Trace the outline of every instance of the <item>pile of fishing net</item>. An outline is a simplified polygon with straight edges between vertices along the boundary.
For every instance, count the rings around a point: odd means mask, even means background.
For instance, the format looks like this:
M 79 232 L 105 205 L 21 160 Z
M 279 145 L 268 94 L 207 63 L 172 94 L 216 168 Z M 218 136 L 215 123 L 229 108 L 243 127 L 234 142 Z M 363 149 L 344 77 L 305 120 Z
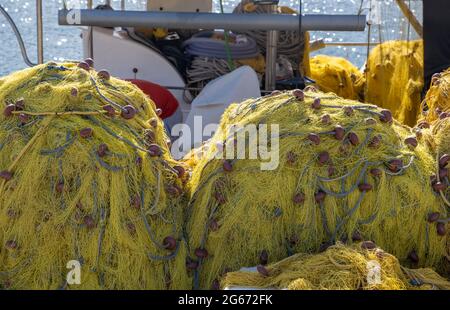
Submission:
M 391 110 L 395 118 L 401 122 L 410 126 L 414 126 L 420 113 L 421 94 L 424 83 L 423 78 L 423 41 L 418 40 L 414 41 L 387 41 L 375 47 L 371 52 L 369 56 L 366 71 L 366 82 L 365 101 Z
M 257 266 L 257 272 L 242 271 L 227 273 L 221 283 L 222 287 L 230 287 L 237 286 L 241 287 L 270 288 L 297 290 L 325 289 L 340 290 L 371 290 L 375 289 L 388 290 L 417 289 L 421 290 L 434 289 L 450 290 L 450 283 L 431 269 L 427 268 L 415 269 L 409 269 L 401 266 L 396 257 L 378 248 L 371 242 L 365 242 L 352 246 L 346 246 L 340 243 L 330 247 L 324 253 L 314 254 L 296 254 L 285 259 L 268 266 Z
M 220 277 L 227 272 L 238 270 L 244 266 L 253 266 L 281 260 L 294 253 L 316 253 L 341 240 L 348 243 L 364 240 L 371 240 L 406 264 L 440 268 L 445 262 L 447 235 L 447 209 L 439 194 L 440 188 L 429 179 L 436 169 L 435 159 L 420 134 L 394 120 L 390 111 L 376 106 L 343 99 L 333 94 L 323 94 L 310 87 L 307 91 L 275 92 L 268 96 L 231 105 L 224 114 L 219 128 L 195 166 L 189 183 L 190 201 L 186 212 L 187 220 L 186 233 L 190 248 L 188 264 L 195 288 L 217 287 Z M 258 133 L 250 135 L 251 127 Z M 244 154 L 246 159 L 234 159 Z
M 323 92 L 332 92 L 345 99 L 362 100 L 363 96 L 365 79 L 363 73 L 349 61 L 344 58 L 324 55 L 317 55 L 311 59 L 310 63 L 311 71 L 310 77 L 316 82 L 316 86 Z
M 171 158 L 163 125 L 153 102 L 131 83 L 112 78 L 107 71 L 94 72 L 91 60 L 78 63 L 49 63 L 18 72 L 0 79 L 0 179 L 0 287 L 34 289 L 79 288 L 86 289 L 143 289 L 190 288 L 185 272 L 186 248 L 181 236 L 182 212 L 182 184 L 185 180 L 184 168 Z M 78 262 L 81 266 L 81 285 L 68 285 L 65 277 Z M 74 272 L 75 284 L 78 278 Z
M 450 117 L 450 68 L 443 72 L 435 74 L 432 78 L 431 84 L 424 101 L 423 100 L 421 110 L 422 112 L 422 119 L 431 122 L 436 121 L 434 120 Z
M 450 207 L 450 127 L 450 117 L 445 118 L 434 121 L 431 125 L 424 121 L 420 122 L 414 130 L 422 135 L 424 140 L 429 148 L 429 151 L 435 159 L 435 165 L 433 173 L 430 177 L 431 182 L 434 188 L 436 188 L 438 194 L 447 208 L 447 211 Z M 443 217 L 437 221 L 438 225 L 445 226 L 450 220 L 446 212 Z M 450 250 L 450 242 L 448 247 Z M 448 257 L 450 261 L 450 254 Z
M 450 157 L 450 78 L 450 69 L 443 72 L 435 74 L 432 79 L 431 86 L 426 95 L 425 99 L 422 103 L 422 114 L 416 126 L 413 130 L 418 134 L 422 136 L 429 148 L 429 151 L 435 159 L 435 169 L 434 173 L 431 177 L 432 184 L 436 187 L 440 189 L 439 194 L 447 207 L 450 208 L 450 165 L 448 164 Z M 447 223 L 450 219 L 442 220 L 442 224 Z

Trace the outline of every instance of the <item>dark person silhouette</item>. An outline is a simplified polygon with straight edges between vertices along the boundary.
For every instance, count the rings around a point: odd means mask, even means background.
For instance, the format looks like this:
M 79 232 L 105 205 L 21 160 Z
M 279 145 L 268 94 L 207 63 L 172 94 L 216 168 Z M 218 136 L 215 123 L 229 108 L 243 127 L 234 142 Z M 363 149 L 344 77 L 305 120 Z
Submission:
M 424 76 L 425 80 L 424 93 L 428 90 L 433 74 L 441 72 L 450 67 L 450 0 L 423 0 L 423 13 L 424 47 Z

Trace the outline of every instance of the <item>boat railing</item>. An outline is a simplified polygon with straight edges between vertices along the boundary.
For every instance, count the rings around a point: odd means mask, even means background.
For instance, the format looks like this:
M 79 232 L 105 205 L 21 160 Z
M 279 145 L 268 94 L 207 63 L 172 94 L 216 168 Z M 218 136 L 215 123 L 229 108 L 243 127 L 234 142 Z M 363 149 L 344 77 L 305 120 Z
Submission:
M 232 14 L 208 13 L 184 13 L 162 12 L 146 12 L 126 11 L 126 0 L 121 0 L 120 5 L 121 11 L 101 11 L 93 9 L 93 0 L 86 0 L 86 10 L 81 10 L 82 24 L 90 27 L 97 26 L 127 26 L 150 25 L 174 27 L 179 26 L 186 29 L 186 25 L 194 28 L 205 24 L 217 28 L 223 27 L 231 30 L 247 28 L 267 30 L 298 30 L 300 19 L 302 30 L 323 30 L 364 31 L 366 24 L 366 15 L 303 15 L 301 19 L 296 15 L 288 16 L 280 16 L 268 14 L 252 20 L 247 17 L 243 20 Z M 37 61 L 38 65 L 44 62 L 43 27 L 43 19 L 42 0 L 36 0 Z M 19 44 L 24 62 L 29 66 L 36 65 L 29 58 L 21 35 L 13 20 L 1 6 L 0 11 L 5 17 L 12 28 Z M 367 42 L 329 42 L 323 41 L 315 45 L 315 50 L 329 46 L 367 46 Z M 59 11 L 59 24 L 67 25 L 67 14 L 70 10 L 65 8 Z M 105 12 L 114 16 L 103 17 Z M 110 4 L 111 0 L 106 0 L 105 4 Z M 273 27 L 266 25 L 275 25 Z M 372 45 L 377 43 L 368 43 Z
M 43 32 L 42 0 L 36 0 L 36 17 L 37 39 L 37 60 L 38 64 L 43 63 L 44 59 Z M 35 64 L 29 59 L 24 42 L 18 29 L 13 20 L 2 6 L 0 4 L 0 13 L 2 13 L 11 27 L 17 39 L 24 62 L 29 66 L 34 66 Z M 315 51 L 327 47 L 354 46 L 373 46 L 378 44 L 381 42 L 328 42 L 322 39 L 311 42 L 311 51 Z M 408 19 L 413 25 L 417 32 L 421 35 L 422 28 L 419 22 L 417 22 L 414 16 L 404 3 L 404 1 L 398 0 L 396 1 Z M 89 11 L 93 9 L 93 0 L 87 0 L 86 7 Z M 125 12 L 126 6 L 126 0 L 120 0 L 120 9 Z M 106 0 L 105 4 L 111 4 L 111 0 Z
M 118 27 L 141 27 L 146 28 L 159 27 L 171 29 L 225 29 L 233 31 L 246 30 L 261 30 L 268 31 L 266 61 L 266 90 L 274 90 L 276 82 L 274 69 L 276 65 L 277 51 L 277 36 L 279 31 L 364 31 L 366 26 L 366 15 L 341 15 L 319 14 L 314 15 L 302 14 L 277 14 L 274 9 L 272 13 L 258 14 L 249 14 L 243 18 L 242 14 L 224 13 L 185 12 L 145 11 L 78 9 L 70 10 L 66 8 L 58 11 L 58 25 L 74 26 L 105 27 L 111 28 Z

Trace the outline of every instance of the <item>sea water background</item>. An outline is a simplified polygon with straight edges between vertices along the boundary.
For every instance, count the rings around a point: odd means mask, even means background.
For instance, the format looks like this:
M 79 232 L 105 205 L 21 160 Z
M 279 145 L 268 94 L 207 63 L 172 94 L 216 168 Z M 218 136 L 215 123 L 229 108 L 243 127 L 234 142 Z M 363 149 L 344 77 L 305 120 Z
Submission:
M 394 0 L 364 0 L 361 6 L 361 0 L 302 0 L 303 14 L 357 14 L 361 7 L 363 15 L 368 13 L 370 5 L 377 4 L 384 22 L 380 25 L 373 26 L 370 37 L 371 42 L 384 41 L 394 39 L 416 38 L 414 31 L 409 29 Z M 44 48 L 44 61 L 62 61 L 66 59 L 81 59 L 82 53 L 80 31 L 77 27 L 69 26 L 59 26 L 57 22 L 57 10 L 63 6 L 63 0 L 43 0 Z M 36 63 L 36 33 L 35 0 L 0 0 L 0 4 L 5 8 L 15 21 L 25 42 L 30 59 Z M 23 69 L 26 65 L 21 56 L 19 46 L 11 29 L 4 17 L 0 14 L 0 76 L 6 75 L 16 70 Z M 321 50 L 317 53 L 341 56 L 348 59 L 358 66 L 362 66 L 366 59 L 367 47 L 332 46 Z M 312 40 L 321 38 L 331 42 L 368 42 L 368 30 L 364 32 L 314 32 L 310 34 Z M 126 0 L 126 10 L 145 10 L 145 0 Z M 406 0 L 421 20 L 421 0 Z M 225 11 L 230 13 L 240 0 L 223 0 Z M 281 0 L 280 3 L 297 9 L 299 5 L 299 0 Z M 115 9 L 120 10 L 120 0 L 111 0 L 112 5 Z M 214 11 L 220 11 L 219 0 L 214 0 Z M 94 6 L 104 3 L 106 1 L 94 0 Z M 74 0 L 86 6 L 86 0 Z M 68 3 L 75 1 L 69 0 Z

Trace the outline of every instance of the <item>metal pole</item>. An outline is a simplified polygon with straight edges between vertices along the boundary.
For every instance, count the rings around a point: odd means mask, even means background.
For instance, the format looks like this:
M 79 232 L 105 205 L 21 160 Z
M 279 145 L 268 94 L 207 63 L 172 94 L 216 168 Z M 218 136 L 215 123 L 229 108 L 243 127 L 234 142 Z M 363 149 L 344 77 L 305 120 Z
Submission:
M 246 30 L 250 29 L 257 30 L 285 30 L 298 31 L 299 27 L 299 20 L 298 15 L 278 14 L 247 14 L 244 19 L 241 14 L 236 14 L 226 13 L 222 14 L 214 13 L 191 13 L 169 12 L 131 11 L 95 10 L 81 10 L 80 14 L 81 18 L 81 26 L 118 27 L 160 27 L 172 29 L 215 29 Z M 366 15 L 304 15 L 301 20 L 301 26 L 304 31 L 364 31 L 366 24 Z M 69 25 L 67 18 L 68 10 L 60 10 L 58 19 L 59 25 Z
M 43 31 L 42 10 L 42 0 L 36 0 L 36 9 L 37 29 L 37 56 L 38 64 L 42 64 L 44 62 L 43 47 Z
M 325 42 L 324 45 L 327 46 L 362 46 L 364 47 L 368 45 L 371 46 L 373 46 L 381 44 L 381 42 L 342 42 Z
M 197 87 L 188 87 L 174 86 L 160 85 L 164 88 L 171 90 L 176 90 L 193 91 L 199 91 L 203 90 L 203 88 Z M 262 89 L 261 92 L 262 93 L 270 93 L 273 91 L 267 91 Z
M 88 55 L 86 55 L 90 58 L 93 58 L 93 29 L 92 27 L 88 27 L 88 36 L 89 34 L 88 43 Z M 87 7 L 88 9 L 92 9 L 93 7 L 93 0 L 88 0 L 87 3 Z
M 124 11 L 126 9 L 125 4 L 125 0 L 121 0 L 121 10 Z
M 267 38 L 266 59 L 266 63 L 265 86 L 266 91 L 272 91 L 276 89 L 276 74 L 277 52 L 277 46 L 279 34 L 278 30 L 272 30 L 267 32 Z M 271 5 L 269 6 L 271 14 L 277 14 L 278 5 Z

